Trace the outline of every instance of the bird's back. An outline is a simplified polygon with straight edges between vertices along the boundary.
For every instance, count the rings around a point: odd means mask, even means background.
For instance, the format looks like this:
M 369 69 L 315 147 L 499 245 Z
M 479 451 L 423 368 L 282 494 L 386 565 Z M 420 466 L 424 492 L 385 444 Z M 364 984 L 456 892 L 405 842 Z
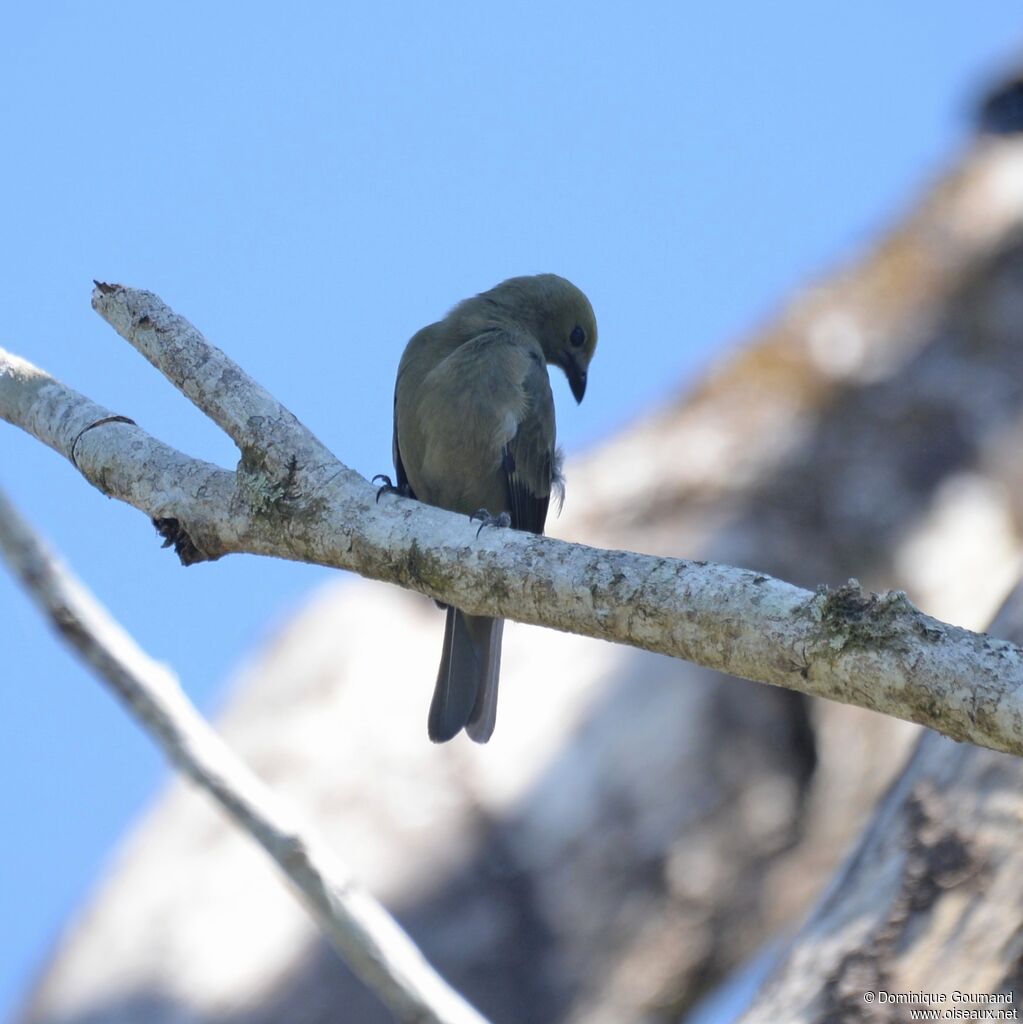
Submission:
M 509 512 L 516 527 L 542 533 L 550 489 L 555 429 L 553 403 L 547 371 L 539 345 L 528 335 L 507 326 L 492 326 L 467 339 L 449 331 L 442 322 L 423 329 L 410 341 L 402 360 L 395 392 L 395 459 L 400 479 L 403 473 L 414 495 L 426 503 L 469 514 L 483 507 L 493 514 Z M 540 499 L 543 510 L 528 501 L 529 496 Z

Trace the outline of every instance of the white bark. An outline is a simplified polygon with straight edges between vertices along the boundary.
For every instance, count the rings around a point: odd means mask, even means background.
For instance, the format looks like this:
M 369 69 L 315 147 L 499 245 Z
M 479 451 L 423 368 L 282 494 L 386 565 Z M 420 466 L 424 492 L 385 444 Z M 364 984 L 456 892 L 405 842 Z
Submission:
M 97 284 L 92 304 L 110 323 L 240 445 L 243 457 L 235 474 L 186 457 L 0 349 L 0 415 L 69 457 L 94 486 L 150 514 L 187 564 L 237 551 L 270 555 L 342 568 L 407 587 L 477 614 L 489 614 L 637 646 L 740 676 L 864 707 L 926 725 L 953 738 L 1023 754 L 1023 653 L 1018 646 L 939 622 L 915 609 L 901 593 L 863 594 L 855 582 L 838 590 L 812 593 L 767 576 L 727 566 L 591 548 L 514 531 L 477 528 L 462 517 L 388 494 L 377 503 L 375 488 L 332 456 L 287 410 L 150 292 Z
M 292 812 L 230 751 L 187 698 L 170 669 L 150 658 L 72 575 L 51 554 L 0 491 L 0 547 L 12 569 L 64 639 L 84 658 L 176 765 L 223 807 L 236 823 L 260 843 L 297 890 L 325 936 L 358 976 L 386 1002 L 399 1021 L 440 1024 L 485 1024 L 485 1020 L 433 970 L 407 935 L 365 888 L 355 881 L 327 848 L 296 821 Z

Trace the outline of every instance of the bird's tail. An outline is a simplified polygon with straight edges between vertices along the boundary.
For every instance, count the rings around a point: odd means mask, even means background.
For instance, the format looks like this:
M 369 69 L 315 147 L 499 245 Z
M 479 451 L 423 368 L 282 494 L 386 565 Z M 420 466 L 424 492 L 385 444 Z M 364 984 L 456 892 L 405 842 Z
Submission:
M 502 636 L 504 619 L 468 615 L 450 606 L 447 610 L 443 651 L 428 721 L 429 738 L 436 743 L 452 739 L 463 727 L 475 742 L 486 743 L 495 727 Z

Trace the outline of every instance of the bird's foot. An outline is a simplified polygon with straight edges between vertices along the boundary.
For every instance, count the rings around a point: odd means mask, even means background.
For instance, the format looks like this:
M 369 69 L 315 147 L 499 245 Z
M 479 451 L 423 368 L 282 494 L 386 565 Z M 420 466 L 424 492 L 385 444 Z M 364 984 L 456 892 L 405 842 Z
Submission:
M 404 497 L 411 497 L 411 489 L 407 484 L 403 486 L 398 486 L 394 485 L 390 477 L 384 474 L 377 474 L 372 478 L 371 483 L 375 484 L 378 480 L 383 482 L 377 491 L 376 500 L 378 502 L 381 495 L 385 493 L 394 493 Z
M 511 526 L 511 518 L 508 512 L 505 511 L 494 517 L 486 508 L 480 508 L 470 515 L 470 522 L 479 520 L 481 524 L 477 531 L 477 539 L 484 527 L 497 527 L 506 528 Z

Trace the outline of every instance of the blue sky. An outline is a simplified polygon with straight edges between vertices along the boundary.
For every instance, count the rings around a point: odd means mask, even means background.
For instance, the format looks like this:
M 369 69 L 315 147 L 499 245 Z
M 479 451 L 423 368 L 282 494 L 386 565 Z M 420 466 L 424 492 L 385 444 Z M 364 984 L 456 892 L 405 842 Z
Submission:
M 366 476 L 389 469 L 393 373 L 406 338 L 460 299 L 514 274 L 555 270 L 587 290 L 601 325 L 601 343 L 582 407 L 555 381 L 562 441 L 570 452 L 598 441 L 672 393 L 774 310 L 791 288 L 859 253 L 963 147 L 970 100 L 1023 41 L 1023 11 L 1017 2 L 688 4 L 525 3 L 477 3 L 272 4 L 43 4 L 11 6 L 0 39 L 0 342 L 174 446 L 230 467 L 237 457 L 228 440 L 90 311 L 92 278 L 152 288 L 279 396 L 340 456 Z M 159 756 L 102 689 L 55 642 L 8 576 L 0 571 L 4 679 L 0 691 L 0 922 L 0 1016 L 5 1014 L 124 831 L 166 777 Z M 68 464 L 16 430 L 0 423 L 0 483 L 147 649 L 176 668 L 201 709 L 214 711 L 230 668 L 329 575 L 327 570 L 239 556 L 185 571 L 163 550 L 144 517 L 88 488 Z

